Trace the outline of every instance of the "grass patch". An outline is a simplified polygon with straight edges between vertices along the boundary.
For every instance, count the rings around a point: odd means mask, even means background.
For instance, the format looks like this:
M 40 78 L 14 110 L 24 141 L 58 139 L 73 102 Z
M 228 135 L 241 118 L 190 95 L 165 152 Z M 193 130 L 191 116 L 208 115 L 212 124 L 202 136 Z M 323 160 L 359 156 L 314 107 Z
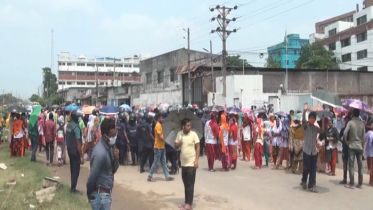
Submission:
M 69 187 L 68 187 L 61 184 L 58 188 L 52 201 L 39 204 L 34 193 L 42 188 L 42 180 L 46 177 L 53 177 L 50 169 L 41 163 L 34 163 L 30 162 L 31 153 L 27 150 L 25 157 L 11 158 L 10 155 L 9 145 L 5 144 L 0 147 L 0 163 L 5 163 L 8 168 L 5 170 L 0 169 L 0 210 L 6 209 L 7 210 L 11 210 L 30 209 L 30 204 L 37 207 L 34 209 L 63 210 L 77 210 L 90 209 L 90 206 L 84 201 L 83 196 L 71 195 Z M 17 183 L 15 186 L 7 186 L 6 183 L 11 179 L 15 179 Z M 23 173 L 25 177 L 21 177 Z

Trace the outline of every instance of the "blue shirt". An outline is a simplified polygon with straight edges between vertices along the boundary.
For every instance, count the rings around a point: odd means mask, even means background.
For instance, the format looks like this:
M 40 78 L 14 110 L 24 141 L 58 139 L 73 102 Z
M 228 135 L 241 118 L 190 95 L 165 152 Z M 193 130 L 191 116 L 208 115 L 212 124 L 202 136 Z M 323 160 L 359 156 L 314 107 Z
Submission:
M 126 132 L 126 127 L 124 122 L 119 122 L 117 126 L 117 132 L 118 132 L 117 136 L 117 140 L 119 145 L 127 145 L 127 140 L 125 139 L 124 132 Z
M 365 156 L 368 157 L 373 157 L 373 131 L 371 130 L 367 132 L 364 139 L 365 139 Z

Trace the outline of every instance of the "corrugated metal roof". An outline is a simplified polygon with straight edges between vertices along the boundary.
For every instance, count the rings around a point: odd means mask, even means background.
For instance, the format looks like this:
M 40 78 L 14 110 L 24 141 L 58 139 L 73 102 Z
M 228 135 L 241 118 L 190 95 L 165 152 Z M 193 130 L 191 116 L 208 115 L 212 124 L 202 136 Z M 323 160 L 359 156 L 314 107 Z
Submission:
M 183 74 L 188 73 L 188 65 L 179 65 L 176 70 L 176 73 L 179 75 Z M 190 72 L 194 72 L 199 66 L 200 68 L 200 65 L 190 65 Z

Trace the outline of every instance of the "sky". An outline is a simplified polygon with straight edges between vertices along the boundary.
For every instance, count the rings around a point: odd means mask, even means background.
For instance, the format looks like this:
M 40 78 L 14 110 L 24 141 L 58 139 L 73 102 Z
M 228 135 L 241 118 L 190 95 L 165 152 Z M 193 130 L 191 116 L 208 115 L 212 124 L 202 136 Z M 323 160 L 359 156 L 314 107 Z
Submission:
M 0 0 L 0 94 L 11 92 L 27 99 L 33 94 L 38 92 L 38 88 L 42 83 L 42 67 L 51 67 L 51 61 L 53 56 L 54 74 L 57 70 L 57 55 L 61 52 L 68 52 L 72 55 L 79 55 L 83 54 L 87 57 L 101 56 L 120 57 L 136 55 L 149 56 L 155 56 L 183 47 L 187 48 L 186 33 L 183 29 L 190 28 L 190 49 L 203 51 L 203 48 L 209 49 L 209 41 L 212 40 L 213 53 L 219 53 L 222 49 L 222 42 L 217 34 L 210 34 L 211 29 L 215 29 L 219 23 L 209 21 L 213 16 L 217 16 L 217 12 L 212 12 L 208 9 L 218 4 L 230 7 L 237 5 L 238 9 L 231 12 L 230 17 L 238 17 L 237 21 L 229 24 L 228 29 L 239 29 L 237 33 L 231 34 L 227 41 L 227 48 L 229 55 L 239 54 L 249 61 L 253 66 L 263 66 L 266 58 L 259 58 L 259 53 L 265 53 L 267 47 L 283 41 L 285 32 L 300 34 L 301 38 L 308 38 L 315 30 L 315 23 L 322 20 L 355 10 L 358 3 L 361 9 L 363 0 L 226 0 L 139 0 L 133 1 L 121 0 Z M 53 55 L 51 48 L 51 29 L 53 29 Z

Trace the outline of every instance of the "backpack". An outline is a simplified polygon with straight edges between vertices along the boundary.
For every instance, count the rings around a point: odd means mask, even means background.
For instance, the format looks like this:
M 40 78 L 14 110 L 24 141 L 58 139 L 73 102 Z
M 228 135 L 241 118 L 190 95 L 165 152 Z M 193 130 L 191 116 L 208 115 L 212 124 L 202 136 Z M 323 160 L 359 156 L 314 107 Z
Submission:
M 63 124 L 59 123 L 58 126 L 59 127 L 56 132 L 57 138 L 57 143 L 61 143 L 64 142 L 64 136 L 65 136 L 64 132 L 64 128 Z

